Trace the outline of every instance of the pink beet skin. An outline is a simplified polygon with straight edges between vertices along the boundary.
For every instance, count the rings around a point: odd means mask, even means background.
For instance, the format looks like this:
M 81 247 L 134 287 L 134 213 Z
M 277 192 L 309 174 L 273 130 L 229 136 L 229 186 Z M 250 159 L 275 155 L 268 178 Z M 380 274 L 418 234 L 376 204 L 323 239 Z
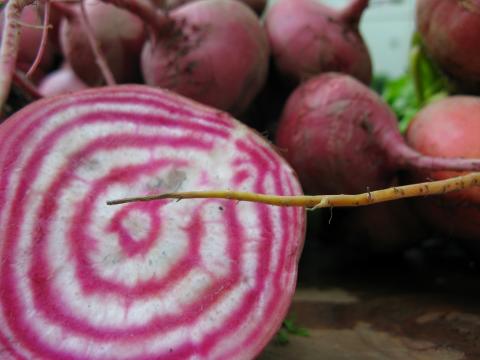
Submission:
M 433 156 L 480 158 L 480 97 L 454 96 L 430 104 L 420 111 L 412 121 L 407 133 L 407 139 L 409 144 L 421 153 Z M 480 237 L 480 188 L 473 188 L 432 198 L 415 200 L 421 213 L 433 227 L 449 235 L 477 240 L 476 247 L 480 252 L 480 245 L 478 241 Z M 417 172 L 413 173 L 414 180 L 423 181 L 427 179 L 442 179 L 458 175 L 458 173 L 446 172 Z
M 146 35 L 143 21 L 127 11 L 99 1 L 85 1 L 87 15 L 95 36 L 117 83 L 141 82 L 140 70 L 140 54 Z M 96 86 L 104 84 L 104 80 L 90 46 L 84 28 L 81 24 L 79 7 L 75 6 L 75 16 L 70 19 L 66 18 L 61 22 L 60 36 L 62 51 L 70 65 L 80 79 L 90 86 Z
M 416 15 L 417 27 L 429 54 L 445 73 L 455 80 L 463 91 L 480 91 L 480 49 L 477 42 L 480 37 L 480 0 L 471 1 L 451 0 L 417 0 Z
M 0 126 L 0 183 L 0 351 L 3 359 L 88 360 L 213 359 L 253 359 L 277 331 L 286 313 L 295 289 L 298 260 L 304 238 L 305 210 L 298 208 L 279 208 L 266 205 L 217 199 L 142 202 L 108 207 L 105 201 L 116 198 L 173 191 L 226 188 L 284 195 L 302 194 L 301 188 L 291 168 L 264 139 L 225 113 L 199 104 L 168 91 L 137 85 L 127 85 L 87 90 L 68 95 L 43 99 L 23 108 Z
M 288 82 L 295 84 L 308 79 L 317 74 L 334 71 L 350 74 L 366 84 L 370 84 L 372 73 L 372 67 L 369 52 L 358 30 L 358 23 L 362 13 L 368 4 L 366 0 L 352 0 L 349 6 L 340 11 L 328 7 L 316 0 L 278 0 L 268 9 L 265 20 L 265 26 L 274 59 L 275 66 Z
M 185 5 L 171 12 L 169 16 L 175 24 L 173 30 L 157 35 L 155 42 L 147 41 L 142 52 L 142 71 L 146 84 L 169 89 L 203 103 L 238 115 L 245 111 L 265 83 L 268 70 L 269 49 L 266 37 L 258 18 L 247 6 L 237 1 L 211 0 L 200 0 Z

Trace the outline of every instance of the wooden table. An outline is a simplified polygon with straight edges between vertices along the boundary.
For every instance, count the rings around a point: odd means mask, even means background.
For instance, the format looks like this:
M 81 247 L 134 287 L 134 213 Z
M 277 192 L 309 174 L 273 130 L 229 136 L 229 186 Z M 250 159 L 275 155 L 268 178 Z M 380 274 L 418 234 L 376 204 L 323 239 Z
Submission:
M 310 259 L 307 252 L 300 267 L 299 286 L 289 314 L 298 326 L 308 329 L 310 337 L 290 335 L 288 344 L 280 345 L 273 340 L 260 356 L 259 360 L 319 359 L 334 360 L 457 360 L 480 359 L 480 272 L 476 262 L 453 250 L 435 248 L 427 250 L 415 249 L 399 254 L 377 256 L 359 261 L 344 260 L 330 261 L 323 257 Z M 336 254 L 325 254 L 330 260 Z

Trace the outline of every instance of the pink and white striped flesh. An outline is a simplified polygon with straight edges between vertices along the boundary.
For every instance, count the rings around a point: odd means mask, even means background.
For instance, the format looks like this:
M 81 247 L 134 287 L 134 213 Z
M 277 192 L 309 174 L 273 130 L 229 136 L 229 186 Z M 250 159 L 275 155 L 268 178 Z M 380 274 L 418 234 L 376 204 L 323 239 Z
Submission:
M 302 194 L 292 169 L 261 137 L 226 114 L 169 92 L 140 85 L 126 85 L 85 90 L 71 95 L 42 99 L 22 109 L 0 126 L 0 285 L 0 352 L 3 359 L 87 359 L 91 360 L 190 359 L 252 359 L 259 353 L 279 327 L 290 303 L 296 283 L 297 261 L 303 245 L 305 210 L 218 199 L 203 199 L 177 202 L 170 200 L 113 206 L 105 205 L 107 199 L 185 189 L 228 188 L 265 193 Z

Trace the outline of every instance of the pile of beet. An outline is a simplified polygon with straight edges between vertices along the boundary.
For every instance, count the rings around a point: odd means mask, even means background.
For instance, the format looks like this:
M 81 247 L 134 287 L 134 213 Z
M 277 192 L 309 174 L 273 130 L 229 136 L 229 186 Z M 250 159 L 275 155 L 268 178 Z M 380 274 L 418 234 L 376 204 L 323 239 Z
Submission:
M 45 92 L 48 96 L 78 89 L 81 83 L 93 87 L 126 83 L 145 83 L 149 85 L 169 89 L 198 101 L 238 115 L 245 111 L 264 85 L 269 67 L 269 45 L 258 15 L 245 3 L 235 0 L 210 0 L 190 1 L 172 9 L 162 2 L 158 4 L 149 0 L 93 0 L 71 5 L 66 3 L 45 1 L 39 3 L 42 7 L 32 5 L 34 1 L 24 0 L 29 5 L 21 16 L 22 22 L 38 25 L 43 23 L 39 15 L 48 6 L 49 22 L 55 16 L 56 27 L 48 30 L 55 40 L 50 37 L 42 44 L 42 31 L 38 29 L 25 32 L 19 42 L 17 60 L 13 59 L 13 43 L 17 41 L 16 31 L 20 23 L 11 16 L 9 21 L 4 23 L 5 54 L 9 63 L 4 65 L 6 74 L 12 73 L 15 66 L 27 72 L 39 49 L 43 49 L 41 68 L 44 73 L 54 70 L 50 58 L 57 57 L 57 63 L 63 61 L 68 62 L 59 71 L 63 74 L 50 79 Z M 20 16 L 15 5 L 5 9 Z M 7 87 L 0 95 L 7 96 Z M 252 3 L 257 12 L 261 7 Z M 54 85 L 58 81 L 62 85 Z
M 471 44 L 478 34 L 478 10 L 473 2 L 442 0 L 417 0 L 417 23 L 426 53 L 462 93 L 429 104 L 415 116 L 406 134 L 400 133 L 395 113 L 370 86 L 373 71 L 369 51 L 359 29 L 363 14 L 371 4 L 368 0 L 351 0 L 343 9 L 331 8 L 316 0 L 278 0 L 268 6 L 265 1 L 227 0 L 83 0 L 74 3 L 48 0 L 9 0 L 2 8 L 0 62 L 0 355 L 1 359 L 255 359 L 280 328 L 293 297 L 306 229 L 306 208 L 360 207 L 339 212 L 340 237 L 376 252 L 400 251 L 433 236 L 461 240 L 480 255 L 480 181 L 480 114 L 478 48 Z M 318 238 L 326 223 L 308 224 Z

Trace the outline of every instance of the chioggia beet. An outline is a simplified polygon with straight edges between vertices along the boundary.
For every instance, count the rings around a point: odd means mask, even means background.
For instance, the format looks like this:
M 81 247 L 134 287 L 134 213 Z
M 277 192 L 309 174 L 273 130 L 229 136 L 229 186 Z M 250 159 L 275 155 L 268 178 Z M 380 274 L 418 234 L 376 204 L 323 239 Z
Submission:
M 306 210 L 218 199 L 175 201 L 168 200 L 111 206 L 106 205 L 107 200 L 126 196 L 189 189 L 234 188 L 249 191 L 289 195 L 302 193 L 292 169 L 261 137 L 225 113 L 204 106 L 170 92 L 139 85 L 125 85 L 84 90 L 71 95 L 46 98 L 23 108 L 0 126 L 0 284 L 0 352 L 2 360 L 25 359 L 87 359 L 91 360 L 188 359 L 253 359 L 277 331 L 286 313 L 296 285 L 297 261 L 303 245 Z

